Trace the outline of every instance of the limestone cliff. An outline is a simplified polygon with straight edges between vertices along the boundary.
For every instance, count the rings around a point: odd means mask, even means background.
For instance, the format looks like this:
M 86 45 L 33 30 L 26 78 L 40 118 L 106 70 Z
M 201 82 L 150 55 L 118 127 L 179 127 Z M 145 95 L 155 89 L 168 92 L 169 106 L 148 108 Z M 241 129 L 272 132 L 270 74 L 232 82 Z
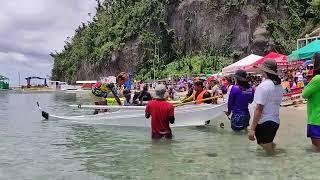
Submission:
M 129 36 L 125 35 L 117 45 L 111 44 L 113 36 L 103 35 L 102 38 L 109 39 L 107 46 L 102 44 L 101 47 L 108 48 L 106 53 L 101 56 L 93 56 L 102 60 L 96 61 L 87 60 L 92 56 L 86 56 L 73 68 L 77 70 L 72 73 L 73 77 L 71 78 L 62 73 L 65 69 L 58 71 L 59 67 L 54 67 L 53 74 L 54 79 L 66 80 L 72 82 L 76 80 L 91 79 L 96 79 L 102 76 L 113 75 L 121 71 L 137 72 L 144 68 L 144 73 L 149 73 L 151 63 L 150 59 L 154 58 L 157 55 L 162 54 L 161 64 L 164 65 L 174 61 L 180 56 L 196 54 L 200 53 L 208 49 L 218 49 L 224 52 L 232 53 L 233 51 L 242 52 L 241 56 L 253 53 L 259 55 L 264 55 L 270 50 L 280 51 L 291 50 L 280 43 L 280 41 L 294 43 L 295 40 L 287 29 L 286 31 L 288 21 L 294 13 L 290 4 L 291 0 L 278 0 L 274 1 L 264 0 L 182 0 L 178 1 L 172 0 L 164 0 L 160 1 L 155 1 L 147 6 L 145 11 L 150 10 L 145 15 L 128 17 L 127 23 L 133 22 L 141 23 L 141 27 L 134 29 L 134 33 Z M 145 37 L 145 31 L 154 33 L 156 38 L 152 39 L 146 42 Z M 128 28 L 135 25 L 127 25 L 121 30 L 127 32 Z M 302 19 L 302 15 L 298 14 L 296 18 Z M 146 18 L 146 21 L 139 21 L 139 18 Z M 303 29 L 302 27 L 296 34 L 302 33 Z M 53 57 L 57 60 L 60 54 L 57 54 Z M 107 6 L 105 1 L 104 6 L 111 8 L 112 4 Z M 140 0 L 139 3 L 147 3 L 147 1 Z M 94 46 L 98 46 L 97 41 L 94 41 Z M 288 28 L 295 27 L 289 23 Z M 93 35 L 93 38 L 101 37 L 98 35 Z M 94 51 L 95 47 L 87 52 Z M 308 16 L 304 21 L 308 22 Z M 160 69 L 166 67 L 161 65 Z M 99 23 L 99 19 L 94 23 Z M 130 4 L 133 8 L 135 5 Z M 100 2 L 99 6 L 103 6 Z

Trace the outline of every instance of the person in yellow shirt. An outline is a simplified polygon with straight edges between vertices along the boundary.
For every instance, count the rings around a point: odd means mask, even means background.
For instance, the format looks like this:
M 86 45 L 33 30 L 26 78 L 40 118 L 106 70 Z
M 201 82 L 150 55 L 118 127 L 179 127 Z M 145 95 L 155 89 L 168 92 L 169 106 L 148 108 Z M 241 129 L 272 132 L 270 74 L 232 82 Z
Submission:
M 93 86 L 92 90 L 92 94 L 96 96 L 97 97 L 101 98 L 101 100 L 95 102 L 95 105 L 107 105 L 107 101 L 106 99 L 109 93 L 112 93 L 114 97 L 119 105 L 122 105 L 121 101 L 118 94 L 117 87 L 121 87 L 128 79 L 128 74 L 124 72 L 121 72 L 116 78 L 116 83 L 106 83 L 98 82 Z M 98 114 L 99 112 L 99 110 L 97 108 L 94 112 L 94 114 Z

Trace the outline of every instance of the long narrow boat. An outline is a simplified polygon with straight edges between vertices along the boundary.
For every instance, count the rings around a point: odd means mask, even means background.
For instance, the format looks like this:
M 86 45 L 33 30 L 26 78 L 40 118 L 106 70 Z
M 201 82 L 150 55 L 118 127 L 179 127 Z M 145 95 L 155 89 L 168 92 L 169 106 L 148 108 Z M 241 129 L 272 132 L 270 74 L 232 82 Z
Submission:
M 47 119 L 60 119 L 69 121 L 69 122 L 89 124 L 97 124 L 117 126 L 125 126 L 146 127 L 150 127 L 150 119 L 146 119 L 145 116 L 144 108 L 140 108 L 135 110 L 130 110 L 122 109 L 118 111 L 114 112 L 109 112 L 103 113 L 96 115 L 68 116 L 59 116 L 51 114 L 41 110 L 41 109 L 38 103 L 39 109 L 43 117 Z M 195 104 L 178 107 L 175 108 L 175 124 L 171 127 L 188 126 L 193 126 L 204 125 L 206 121 L 214 119 L 221 115 L 227 106 L 225 102 L 217 105 L 211 104 L 205 104 L 195 105 Z

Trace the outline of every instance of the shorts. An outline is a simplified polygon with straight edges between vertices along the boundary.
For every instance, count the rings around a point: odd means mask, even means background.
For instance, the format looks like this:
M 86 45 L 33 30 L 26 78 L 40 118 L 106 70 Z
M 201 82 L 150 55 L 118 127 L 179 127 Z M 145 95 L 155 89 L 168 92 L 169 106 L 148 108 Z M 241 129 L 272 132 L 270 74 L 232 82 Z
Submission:
M 152 133 L 152 139 L 160 139 L 164 137 L 164 138 L 168 139 L 172 139 L 173 136 L 172 133 L 166 134 L 160 134 Z
M 308 124 L 307 127 L 307 137 L 315 139 L 320 139 L 320 126 L 316 125 L 312 125 Z
M 279 127 L 279 124 L 273 121 L 267 121 L 265 122 L 257 125 L 255 130 L 255 134 L 257 141 L 258 144 L 263 144 L 272 143 Z
M 246 112 L 247 113 L 233 113 L 231 119 L 231 128 L 235 131 L 240 131 L 246 129 L 249 125 L 250 118 L 250 114 Z

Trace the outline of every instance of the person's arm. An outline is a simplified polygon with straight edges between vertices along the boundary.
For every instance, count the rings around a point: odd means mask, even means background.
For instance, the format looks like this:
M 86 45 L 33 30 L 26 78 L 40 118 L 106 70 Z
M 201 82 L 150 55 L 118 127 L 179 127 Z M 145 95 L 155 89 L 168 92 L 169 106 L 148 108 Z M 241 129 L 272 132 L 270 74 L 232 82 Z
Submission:
M 258 87 L 255 93 L 255 97 L 254 101 L 257 103 L 256 108 L 254 112 L 253 121 L 251 125 L 249 130 L 248 135 L 249 140 L 254 141 L 255 139 L 255 130 L 258 123 L 261 118 L 264 106 L 266 103 L 268 99 L 269 93 L 265 89 L 261 88 Z
M 317 76 L 313 78 L 304 89 L 302 93 L 302 97 L 305 99 L 307 99 L 311 96 L 316 92 L 319 92 L 320 90 L 320 76 Z
M 250 105 L 253 101 L 254 99 L 254 95 L 255 91 L 252 87 L 252 95 L 249 101 Z
M 139 102 L 139 104 L 142 105 L 143 103 L 144 96 L 144 92 L 142 91 L 141 90 L 139 97 L 138 96 Z
M 148 120 L 150 117 L 151 116 L 149 103 L 148 103 L 145 110 L 145 116 Z
M 145 116 L 148 120 L 150 118 L 151 114 L 147 112 L 145 112 Z
M 235 102 L 236 90 L 233 86 L 230 91 L 229 97 L 228 100 L 228 110 L 226 114 L 228 116 L 230 115 L 235 103 L 234 100 Z
M 255 131 L 257 125 L 261 117 L 264 106 L 260 104 L 257 104 L 256 108 L 254 112 L 253 120 L 251 125 L 250 130 Z
M 169 110 L 169 119 L 168 119 L 170 123 L 170 124 L 174 124 L 175 123 L 174 110 L 174 108 L 172 104 Z
M 192 95 L 189 97 L 185 98 L 180 102 L 184 103 L 193 101 L 193 97 L 195 96 L 195 90 Z
M 203 98 L 204 99 L 211 98 L 211 96 L 210 92 L 206 91 L 208 92 L 204 93 Z M 204 103 L 207 103 L 208 104 L 212 103 L 212 99 L 208 100 L 202 102 Z
M 114 97 L 118 104 L 119 105 L 121 106 L 122 104 L 120 99 L 115 85 L 114 84 L 110 84 L 109 87 L 109 88 L 111 91 Z

